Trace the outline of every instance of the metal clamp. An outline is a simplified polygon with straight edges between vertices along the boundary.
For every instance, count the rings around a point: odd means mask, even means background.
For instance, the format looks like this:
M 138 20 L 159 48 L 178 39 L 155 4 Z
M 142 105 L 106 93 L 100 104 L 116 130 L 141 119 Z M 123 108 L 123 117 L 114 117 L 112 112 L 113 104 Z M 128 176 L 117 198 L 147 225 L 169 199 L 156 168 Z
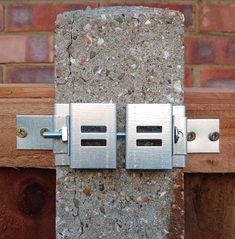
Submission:
M 172 157 L 173 153 L 172 142 L 172 105 L 168 104 L 129 104 L 127 107 L 126 126 L 126 130 L 127 134 L 126 139 L 126 169 L 172 169 Z
M 71 138 L 71 148 L 70 167 L 73 168 L 105 169 L 112 169 L 116 168 L 116 104 L 70 104 L 70 116 Z
M 55 161 L 56 165 L 66 165 L 72 168 L 85 169 L 112 169 L 116 168 L 116 143 L 118 138 L 125 137 L 126 141 L 126 169 L 171 169 L 174 167 L 184 167 L 187 153 L 219 153 L 219 119 L 188 119 L 185 115 L 185 109 L 184 105 L 176 106 L 169 104 L 131 104 L 127 105 L 126 116 L 126 132 L 116 132 L 116 104 L 74 104 L 55 104 L 55 115 L 41 116 L 17 115 L 17 149 L 22 150 L 53 150 L 55 157 Z

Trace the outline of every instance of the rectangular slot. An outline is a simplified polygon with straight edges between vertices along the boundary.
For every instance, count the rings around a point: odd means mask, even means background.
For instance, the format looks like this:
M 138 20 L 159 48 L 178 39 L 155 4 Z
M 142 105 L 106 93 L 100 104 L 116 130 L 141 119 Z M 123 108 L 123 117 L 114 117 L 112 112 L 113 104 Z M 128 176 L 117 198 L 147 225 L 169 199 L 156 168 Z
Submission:
M 81 142 L 81 146 L 105 146 L 107 145 L 107 141 L 104 139 L 82 139 Z
M 158 146 L 162 146 L 162 140 L 160 139 L 139 139 L 137 140 L 136 141 L 136 145 L 139 146 L 149 147 L 150 145 L 151 147 Z
M 84 125 L 86 126 L 81 126 L 81 132 L 84 133 L 106 133 L 107 131 L 107 127 L 105 126 L 88 126 Z
M 139 133 L 162 133 L 162 126 L 137 126 L 136 128 L 136 132 Z

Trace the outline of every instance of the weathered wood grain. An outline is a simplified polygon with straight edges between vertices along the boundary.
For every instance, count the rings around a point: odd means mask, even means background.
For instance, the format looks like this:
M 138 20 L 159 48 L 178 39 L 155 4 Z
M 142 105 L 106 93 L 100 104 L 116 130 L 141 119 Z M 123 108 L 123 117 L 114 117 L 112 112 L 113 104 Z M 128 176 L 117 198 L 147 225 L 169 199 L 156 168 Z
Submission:
M 55 188 L 56 183 L 55 170 L 27 169 L 0 168 L 0 223 L 0 238 L 19 239 L 51 239 L 55 238 Z
M 54 98 L 54 85 L 48 84 L 1 84 L 0 89 L 0 98 Z
M 227 104 L 231 103 L 234 104 L 235 102 L 235 90 L 233 89 L 228 89 L 210 88 L 185 88 L 185 103 L 188 104 Z
M 211 174 L 201 173 L 195 174 L 189 173 L 185 173 L 184 179 L 185 211 L 185 238 L 196 239 L 234 239 L 235 237 L 235 174 Z

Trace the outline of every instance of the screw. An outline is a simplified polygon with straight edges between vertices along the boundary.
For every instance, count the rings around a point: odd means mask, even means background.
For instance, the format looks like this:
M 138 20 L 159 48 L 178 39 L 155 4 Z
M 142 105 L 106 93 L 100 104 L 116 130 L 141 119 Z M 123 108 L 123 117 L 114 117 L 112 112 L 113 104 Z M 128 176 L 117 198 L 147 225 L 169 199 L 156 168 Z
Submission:
M 16 133 L 18 137 L 23 138 L 25 138 L 26 137 L 28 133 L 27 132 L 24 128 L 21 128 L 17 129 Z
M 44 135 L 44 132 L 48 132 L 50 130 L 47 128 L 41 128 L 40 130 L 40 134 L 43 138 L 44 137 L 43 133 Z
M 187 135 L 187 141 L 194 141 L 196 137 L 196 133 L 192 131 L 193 132 L 189 132 Z
M 209 136 L 210 141 L 217 141 L 219 139 L 220 135 L 218 132 L 212 132 L 214 133 L 210 133 Z

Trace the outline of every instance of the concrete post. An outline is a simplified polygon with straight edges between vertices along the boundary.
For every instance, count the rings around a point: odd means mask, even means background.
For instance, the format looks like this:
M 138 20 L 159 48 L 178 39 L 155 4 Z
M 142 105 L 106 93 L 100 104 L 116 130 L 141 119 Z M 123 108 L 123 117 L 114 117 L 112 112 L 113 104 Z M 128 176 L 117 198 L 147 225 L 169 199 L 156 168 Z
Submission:
M 183 15 L 176 11 L 135 7 L 115 7 L 111 8 L 71 12 L 58 15 L 56 23 L 56 53 L 55 57 L 56 73 L 55 83 L 57 103 L 83 102 L 89 103 L 116 102 L 118 109 L 118 131 L 124 130 L 125 109 L 126 103 L 171 103 L 178 104 L 183 102 L 183 79 L 184 75 L 183 36 Z M 57 238 L 92 238 L 166 238 L 176 234 L 176 238 L 183 238 L 183 232 L 178 225 L 174 226 L 174 211 L 175 194 L 180 195 L 180 188 L 177 184 L 179 170 L 151 171 L 129 171 L 125 170 L 124 145 L 124 140 L 118 140 L 118 169 L 107 171 L 72 170 L 67 167 L 57 167 L 57 213 L 56 222 Z M 178 216 L 182 218 L 183 208 L 177 208 Z M 171 232 L 177 230 L 173 227 L 178 227 L 177 232 Z

